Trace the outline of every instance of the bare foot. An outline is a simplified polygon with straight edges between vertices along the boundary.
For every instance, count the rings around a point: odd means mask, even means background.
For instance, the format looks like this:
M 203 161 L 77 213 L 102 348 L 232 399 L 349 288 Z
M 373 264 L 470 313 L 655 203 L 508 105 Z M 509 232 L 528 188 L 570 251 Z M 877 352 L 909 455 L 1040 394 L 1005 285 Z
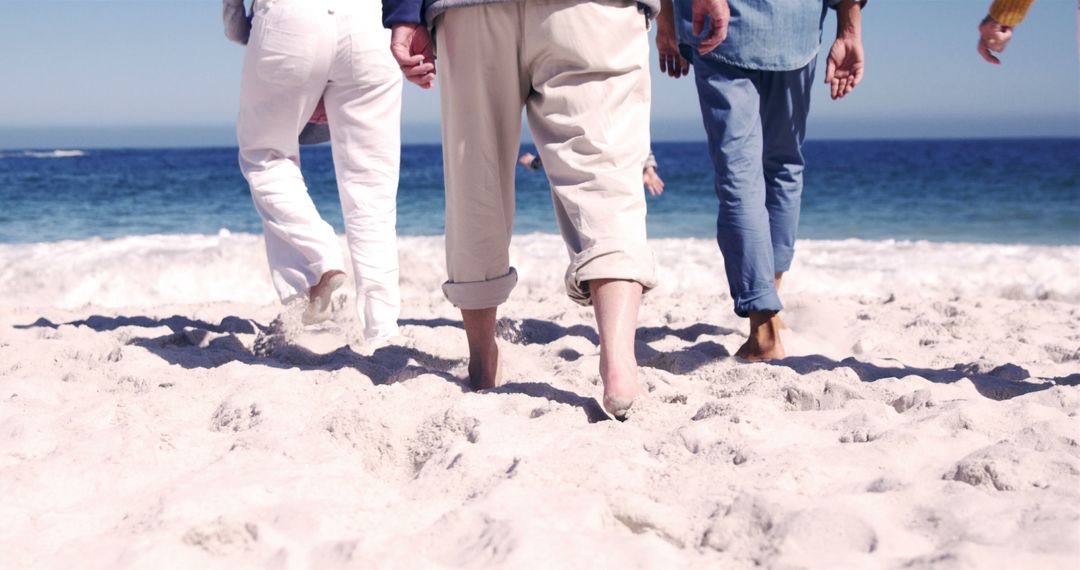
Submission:
M 633 353 L 618 355 L 613 355 L 614 350 L 602 351 L 600 365 L 600 374 L 604 384 L 603 407 L 611 415 L 620 421 L 624 420 L 635 399 L 643 392 L 637 379 L 637 363 Z
M 641 285 L 635 282 L 623 280 L 592 280 L 589 285 L 592 292 L 600 339 L 600 373 L 604 386 L 603 404 L 606 411 L 617 419 L 624 420 L 632 404 L 642 391 L 637 379 L 637 364 L 634 352 L 634 335 L 642 289 Z
M 333 293 L 345 283 L 346 279 L 345 272 L 338 270 L 326 271 L 321 277 L 320 281 L 309 290 L 309 303 L 302 316 L 301 322 L 305 325 L 310 325 L 325 321 L 331 318 L 331 302 Z
M 492 339 L 490 346 L 483 350 L 483 354 L 475 354 L 470 351 L 469 369 L 469 379 L 471 387 L 475 390 L 496 388 L 502 384 L 502 375 L 501 360 L 497 343 Z
M 750 312 L 751 327 L 749 339 L 740 348 L 734 356 L 751 361 L 763 361 L 783 359 L 786 355 L 779 332 L 782 327 L 775 313 L 759 312 Z

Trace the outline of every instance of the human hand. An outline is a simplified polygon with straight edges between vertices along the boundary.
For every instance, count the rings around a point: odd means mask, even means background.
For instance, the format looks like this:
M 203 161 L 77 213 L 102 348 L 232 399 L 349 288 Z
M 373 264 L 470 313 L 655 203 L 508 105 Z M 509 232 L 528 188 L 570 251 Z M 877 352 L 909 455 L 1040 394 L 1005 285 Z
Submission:
M 413 24 L 395 24 L 392 29 L 390 50 L 393 56 L 397 62 L 407 80 L 416 84 L 425 89 L 431 88 L 435 77 L 435 57 L 433 44 L 429 33 L 426 27 Z
M 999 58 L 990 52 L 1003 52 L 1011 38 L 1013 28 L 1010 26 L 1005 26 L 999 23 L 990 16 L 988 14 L 979 25 L 980 36 L 977 49 L 982 58 L 992 64 L 998 65 L 1001 63 Z
M 703 55 L 712 51 L 726 39 L 730 20 L 730 11 L 727 0 L 692 0 L 692 31 L 695 36 L 700 36 L 705 30 L 705 20 L 708 15 L 709 25 L 708 35 L 701 39 L 698 50 Z
M 658 175 L 655 168 L 649 167 L 643 172 L 643 182 L 645 187 L 651 196 L 658 196 L 662 194 L 664 190 L 664 182 Z
M 662 0 L 660 12 L 656 19 L 657 25 L 656 43 L 659 60 L 659 68 L 662 73 L 667 73 L 670 77 L 679 78 L 689 74 L 690 63 L 682 57 L 679 51 L 676 38 L 672 0 Z
M 858 35 L 842 34 L 834 42 L 828 56 L 825 83 L 831 85 L 831 99 L 836 100 L 848 95 L 861 82 L 864 72 L 864 54 L 861 39 Z
M 519 158 L 518 163 L 522 166 L 533 170 L 533 161 L 537 158 L 533 154 L 529 152 L 524 152 Z
M 308 122 L 318 124 L 326 124 L 329 122 L 325 107 L 324 99 L 321 97 L 314 111 Z

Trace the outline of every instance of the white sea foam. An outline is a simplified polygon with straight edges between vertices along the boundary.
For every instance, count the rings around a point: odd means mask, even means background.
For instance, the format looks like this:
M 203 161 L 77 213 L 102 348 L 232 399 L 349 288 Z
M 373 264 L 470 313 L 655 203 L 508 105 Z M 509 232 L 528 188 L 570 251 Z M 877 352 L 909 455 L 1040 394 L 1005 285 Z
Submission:
M 80 150 L 53 150 L 49 151 L 21 151 L 4 153 L 0 151 L 0 158 L 11 158 L 15 157 L 34 158 L 69 158 L 86 156 L 87 152 Z
M 270 283 L 261 236 L 223 232 L 216 235 L 169 235 L 135 236 L 112 240 L 95 239 L 46 243 L 0 245 L 0 306 L 49 306 L 71 309 L 89 304 L 104 307 L 150 306 L 159 304 L 231 301 L 263 304 L 276 302 L 276 295 Z M 803 240 L 784 288 L 787 294 L 837 295 L 873 297 L 970 296 L 1016 299 L 1046 299 L 1080 304 L 1080 247 L 850 240 L 840 241 Z M 700 239 L 653 239 L 662 284 L 657 294 L 705 293 L 726 291 L 722 262 L 714 241 Z M 567 253 L 558 236 L 535 234 L 515 237 L 511 259 L 521 275 L 520 288 L 560 292 Z M 437 289 L 445 277 L 441 237 L 402 237 L 400 243 L 403 288 L 407 291 Z

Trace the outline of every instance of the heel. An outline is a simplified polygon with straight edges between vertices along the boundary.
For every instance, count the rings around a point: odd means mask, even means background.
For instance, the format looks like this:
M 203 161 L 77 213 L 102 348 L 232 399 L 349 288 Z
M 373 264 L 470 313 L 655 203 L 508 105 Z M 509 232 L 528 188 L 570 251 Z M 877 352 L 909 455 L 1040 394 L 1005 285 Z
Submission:
M 606 396 L 606 394 L 603 398 L 603 407 L 606 412 L 619 421 L 626 421 L 628 413 L 634 402 L 634 398 Z

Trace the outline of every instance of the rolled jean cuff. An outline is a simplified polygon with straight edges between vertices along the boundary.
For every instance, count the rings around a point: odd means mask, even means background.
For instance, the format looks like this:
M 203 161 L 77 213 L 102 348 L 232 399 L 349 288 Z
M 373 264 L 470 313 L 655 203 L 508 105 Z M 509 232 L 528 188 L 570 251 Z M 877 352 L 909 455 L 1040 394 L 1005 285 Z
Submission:
M 445 282 L 442 287 L 445 296 L 452 304 L 460 309 L 471 310 L 491 308 L 503 304 L 508 298 L 518 280 L 516 271 L 512 266 L 507 274 L 496 278 L 482 281 L 466 282 Z
M 795 248 L 785 247 L 774 247 L 774 271 L 777 273 L 784 273 L 790 270 L 793 260 L 795 252 Z
M 587 282 L 598 279 L 610 279 L 634 281 L 640 283 L 646 293 L 658 285 L 655 269 L 655 263 L 651 249 L 647 246 L 627 247 L 616 244 L 602 242 L 574 256 L 566 273 L 565 282 L 568 296 L 576 303 L 586 306 L 593 304 Z
M 735 312 L 739 317 L 747 318 L 750 312 L 779 312 L 784 308 L 774 287 L 743 292 L 735 300 Z

